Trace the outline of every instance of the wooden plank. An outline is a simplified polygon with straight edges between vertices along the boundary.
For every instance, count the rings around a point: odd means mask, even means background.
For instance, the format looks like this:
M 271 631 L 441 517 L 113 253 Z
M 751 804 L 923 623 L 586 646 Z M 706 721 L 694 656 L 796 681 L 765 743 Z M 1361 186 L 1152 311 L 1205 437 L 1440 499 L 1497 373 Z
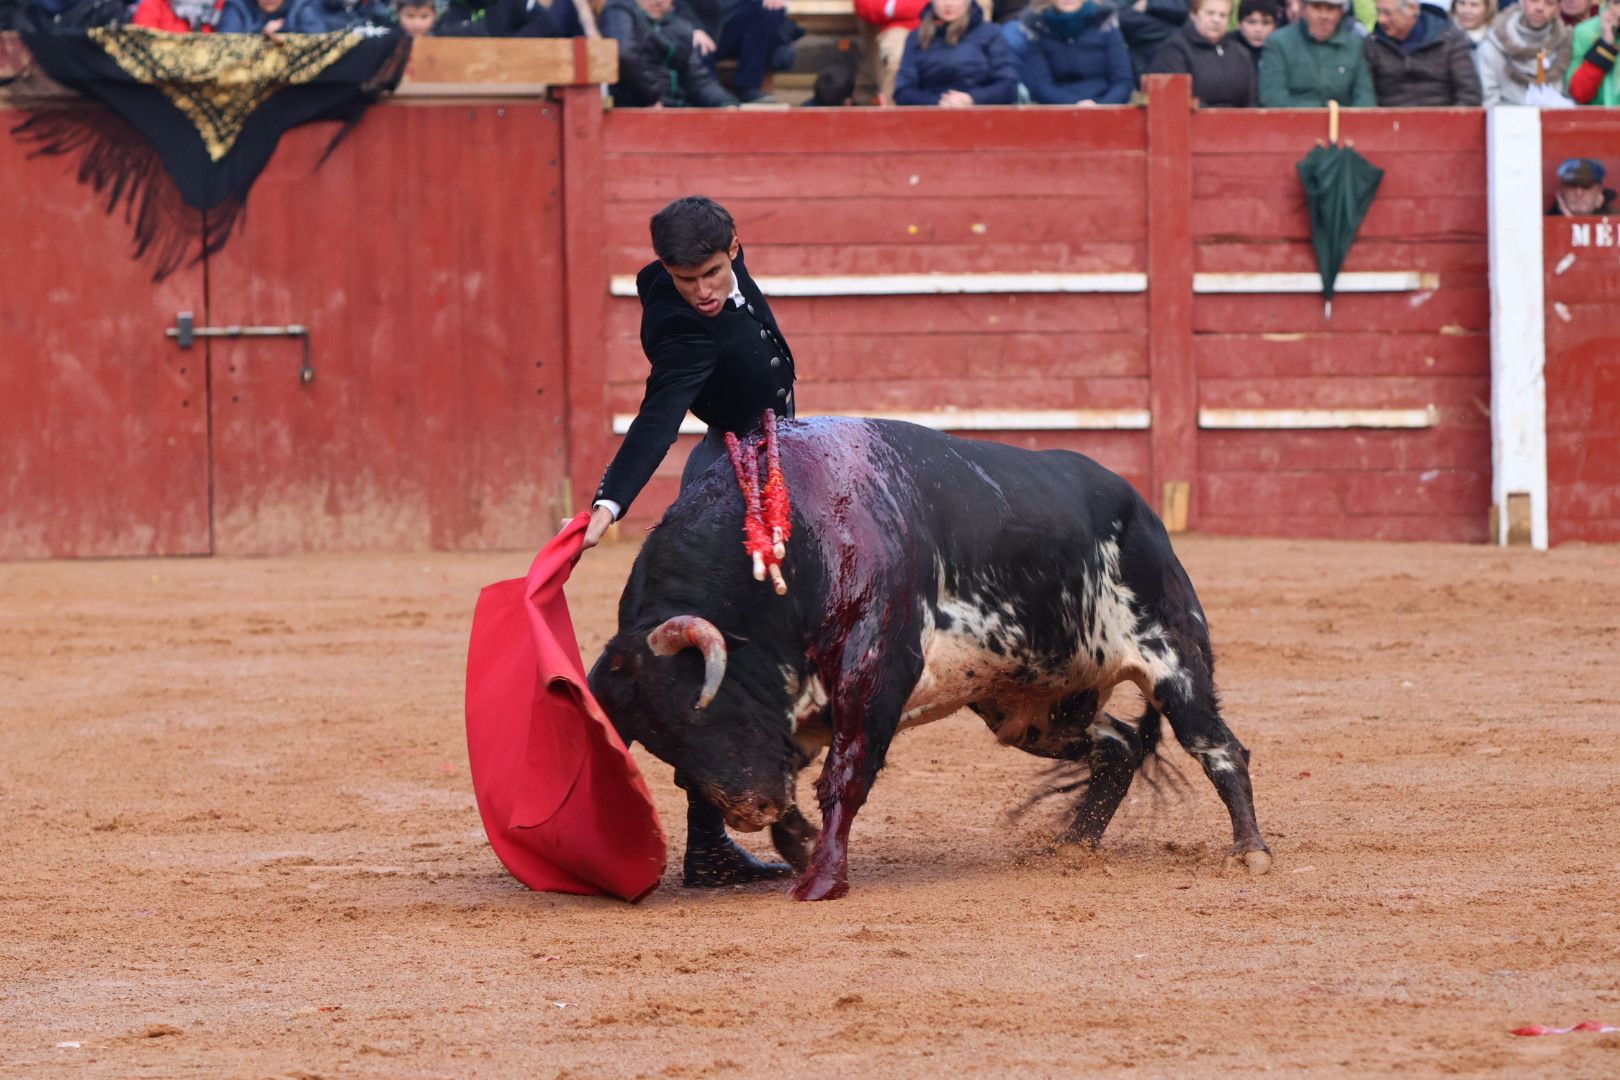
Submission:
M 567 513 L 588 508 L 617 442 L 604 430 L 608 413 L 604 380 L 608 306 L 602 286 L 607 276 L 599 229 L 605 213 L 603 193 L 603 136 L 604 104 L 594 87 L 567 88 L 558 92 L 562 122 L 564 252 L 568 269 L 564 292 L 567 312 L 568 477 Z M 639 327 L 640 303 L 632 301 L 636 322 Z
M 1200 473 L 1230 472 L 1235 473 L 1297 470 L 1311 472 L 1418 470 L 1432 468 L 1489 471 L 1491 449 L 1488 429 L 1478 426 L 1468 428 L 1443 426 L 1425 430 L 1369 430 L 1278 432 L 1246 431 L 1206 431 L 1199 436 Z
M 755 282 L 768 297 L 941 296 L 957 295 L 1136 293 L 1147 291 L 1145 273 L 1052 273 L 1048 272 L 1000 273 L 952 273 L 936 272 L 923 274 L 872 274 L 793 276 L 755 275 Z M 610 294 L 619 297 L 638 296 L 634 275 L 615 275 L 610 282 Z
M 1482 240 L 1486 232 L 1486 204 L 1482 195 L 1463 195 L 1452 199 L 1376 197 L 1357 235 L 1361 238 L 1391 238 L 1408 242 L 1425 239 Z M 1273 196 L 1236 197 L 1220 200 L 1197 198 L 1193 206 L 1193 230 L 1196 243 L 1203 243 L 1230 237 L 1249 243 L 1271 239 L 1301 239 L 1310 237 L 1309 221 L 1302 194 L 1281 198 Z
M 1438 423 L 1467 427 L 1488 425 L 1489 376 L 1379 377 L 1343 377 L 1209 379 L 1199 382 L 1200 406 L 1207 409 L 1304 409 L 1349 410 L 1376 409 L 1424 410 L 1432 406 L 1439 410 Z
M 798 275 L 864 273 L 994 272 L 1038 268 L 1054 272 L 1136 272 L 1146 266 L 1145 239 L 1140 235 L 1127 241 L 1004 242 L 988 237 L 971 243 L 920 243 L 909 237 L 903 242 L 842 244 L 838 245 L 748 242 L 744 248 L 750 266 L 775 274 Z M 638 245 L 611 247 L 606 254 L 614 274 L 634 274 L 651 258 L 644 236 Z
M 1413 152 L 1381 154 L 1376 163 L 1386 174 L 1379 187 L 1378 198 L 1434 198 L 1439 192 L 1483 196 L 1486 189 L 1485 160 L 1480 151 L 1440 152 L 1417 150 Z M 1258 192 L 1279 192 L 1301 188 L 1296 166 L 1308 148 L 1293 147 L 1282 153 L 1230 153 L 1198 154 L 1194 160 L 1194 186 L 1200 198 L 1246 198 Z
M 614 110 L 606 120 L 608 154 L 645 154 L 670 157 L 720 152 L 873 154 L 887 156 L 897 152 L 951 150 L 977 155 L 1051 147 L 1075 151 L 1142 152 L 1145 129 L 1143 110 L 1121 106 L 1078 110 L 983 107 L 971 110 L 883 109 L 810 109 L 787 112 L 696 110 Z
M 1251 272 L 1193 273 L 1193 292 L 1201 294 L 1253 295 L 1294 293 L 1321 294 L 1323 283 L 1321 275 L 1315 271 L 1289 273 L 1270 271 L 1266 272 Z M 1340 272 L 1335 281 L 1335 293 L 1407 293 L 1438 288 L 1438 275 L 1405 270 L 1367 271 L 1345 271 Z
M 1201 380 L 1237 379 L 1248 380 L 1272 377 L 1341 376 L 1358 377 L 1408 375 L 1464 375 L 1488 378 L 1490 369 L 1489 339 L 1486 334 L 1444 335 L 1430 333 L 1396 334 L 1382 332 L 1340 333 L 1331 331 L 1305 334 L 1199 334 L 1193 341 Z
M 1439 238 L 1424 242 L 1408 242 L 1403 238 L 1360 237 L 1347 258 L 1344 271 L 1363 271 L 1399 269 L 1439 274 L 1444 285 L 1484 286 L 1488 270 L 1487 245 L 1481 237 Z M 1259 241 L 1241 237 L 1206 238 L 1198 243 L 1195 252 L 1195 270 L 1201 272 L 1306 272 L 1318 270 L 1314 249 L 1306 236 Z
M 1034 377 L 1146 377 L 1146 331 L 1083 335 L 990 333 L 980 334 L 900 333 L 887 335 L 823 334 L 795 331 L 789 340 L 801 369 L 826 378 L 848 381 L 882 381 L 907 379 L 922 371 L 935 378 L 963 379 L 993 371 L 1005 378 Z M 618 338 L 607 343 L 606 377 L 609 381 L 643 383 L 649 367 L 638 341 Z
M 1256 409 L 1252 408 L 1222 409 L 1200 408 L 1198 416 L 1200 430 L 1265 430 L 1280 431 L 1346 429 L 1424 429 L 1438 426 L 1438 410 L 1430 406 L 1403 409 L 1347 408 L 1329 409 L 1303 408 Z
M 1338 514 L 1311 515 L 1282 512 L 1263 514 L 1248 512 L 1236 514 L 1213 512 L 1201 519 L 1199 532 L 1215 535 L 1406 542 L 1482 543 L 1487 537 L 1485 511 L 1478 514 L 1445 515 L 1428 513 L 1408 515 L 1383 514 L 1362 516 Z
M 1033 149 L 1008 149 L 992 155 L 975 155 L 971 168 L 965 168 L 960 149 L 920 149 L 886 154 L 823 152 L 750 153 L 725 151 L 676 155 L 610 154 L 606 159 L 606 197 L 609 204 L 667 199 L 671 191 L 702 191 L 728 205 L 730 199 L 756 197 L 769 191 L 773 198 L 970 197 L 1008 199 L 1030 195 L 1090 197 L 1101 191 L 1131 191 L 1142 175 L 1141 153 L 1080 151 L 1062 147 L 1041 146 Z
M 795 399 L 806 412 L 865 415 L 873 411 L 912 410 L 952 408 L 1020 409 L 1035 406 L 1055 408 L 1142 409 L 1147 408 L 1147 384 L 1142 379 L 1061 379 L 1043 378 L 1001 379 L 993 373 L 969 380 L 924 378 L 884 383 L 826 381 L 807 377 L 798 381 Z M 634 383 L 607 385 L 606 396 L 609 412 L 634 412 L 640 401 L 643 387 Z
M 840 245 L 849 242 L 911 244 L 941 243 L 962 244 L 981 238 L 1003 242 L 1128 242 L 1141 238 L 1147 208 L 1141 192 L 1127 191 L 1078 201 L 1067 197 L 1030 196 L 1008 203 L 975 198 L 908 199 L 904 198 L 834 199 L 802 198 L 784 202 L 774 198 L 731 199 L 726 204 L 744 244 Z M 647 220 L 666 204 L 664 199 L 619 203 L 604 224 L 603 241 L 610 246 L 627 247 L 646 242 Z
M 1147 323 L 1147 298 L 1140 295 L 1102 295 L 1052 297 L 1023 295 L 950 297 L 774 298 L 770 305 L 790 343 L 802 328 L 833 327 L 846 334 L 886 335 L 898 327 L 925 327 L 935 332 L 954 334 L 991 333 L 1065 333 L 1074 334 L 1139 332 Z M 619 299 L 608 305 L 608 327 L 610 336 L 631 340 L 639 336 L 639 306 L 635 301 Z
M 865 408 L 858 410 L 799 410 L 795 416 L 802 420 L 818 417 L 858 415 L 869 418 L 903 422 L 949 433 L 1148 430 L 1152 421 L 1146 409 L 1045 409 L 949 407 L 918 410 L 909 409 Z M 636 416 L 633 412 L 613 413 L 610 429 L 617 435 L 627 434 Z M 707 424 L 688 413 L 677 430 L 682 434 L 703 435 L 708 429 Z
M 1379 165 L 1379 154 L 1407 152 L 1436 153 L 1484 152 L 1485 140 L 1482 109 L 1347 109 L 1342 111 L 1341 137 Z M 1195 155 L 1294 154 L 1302 158 L 1317 142 L 1327 139 L 1327 110 L 1201 109 L 1194 116 L 1192 142 Z
M 617 43 L 609 39 L 585 41 L 586 65 L 584 73 L 577 72 L 574 41 L 566 39 L 441 37 L 422 37 L 413 41 L 411 56 L 397 93 L 401 96 L 459 96 L 467 94 L 540 94 L 548 87 L 581 84 L 615 83 L 618 79 Z
M 1475 333 L 1489 329 L 1490 299 L 1488 289 L 1442 288 L 1434 292 L 1391 296 L 1371 294 L 1341 296 L 1335 300 L 1331 320 L 1325 316 L 1321 298 L 1301 295 L 1265 296 L 1200 296 L 1193 299 L 1193 322 L 1195 333 L 1224 333 L 1229 334 L 1367 332 L 1382 330 L 1392 333 Z
M 1175 485 L 1192 485 L 1196 491 L 1198 379 L 1192 348 L 1192 232 L 1190 218 L 1193 191 L 1190 146 L 1192 108 L 1190 78 L 1183 76 L 1150 76 L 1142 83 L 1148 96 L 1148 158 L 1145 188 L 1153 193 L 1148 212 L 1148 256 L 1152 286 L 1148 301 L 1150 402 L 1154 423 L 1151 434 L 1153 492 L 1175 490 Z M 1196 528 L 1201 505 L 1195 499 L 1178 524 Z
M 1427 469 L 1418 471 L 1209 473 L 1199 478 L 1201 504 L 1212 508 L 1238 506 L 1256 517 L 1298 515 L 1308 517 L 1379 515 L 1422 515 L 1459 516 L 1476 514 L 1483 529 L 1490 500 L 1490 480 L 1488 471 Z

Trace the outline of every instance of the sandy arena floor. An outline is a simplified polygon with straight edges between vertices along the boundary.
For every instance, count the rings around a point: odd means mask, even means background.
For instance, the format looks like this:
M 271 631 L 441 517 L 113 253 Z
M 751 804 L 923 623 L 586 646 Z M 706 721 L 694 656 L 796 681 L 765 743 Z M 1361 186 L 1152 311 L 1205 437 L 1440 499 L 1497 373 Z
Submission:
M 524 555 L 0 564 L 0 1073 L 7 1076 L 584 1077 L 1079 1075 L 1620 1075 L 1620 1033 L 1513 1038 L 1521 1024 L 1620 1023 L 1620 548 L 1575 548 L 1543 554 L 1478 547 L 1187 539 L 1179 546 L 1210 615 L 1229 723 L 1253 751 L 1257 806 L 1278 862 L 1264 879 L 1221 872 L 1229 828 L 1213 789 L 1177 748 L 1188 789 L 1158 802 L 1140 786 L 1110 830 L 1103 860 L 1077 866 L 1043 852 L 1058 808 L 1007 820 L 1043 769 L 965 714 L 903 736 L 854 832 L 851 897 L 832 904 L 794 905 L 774 886 L 698 893 L 667 881 L 642 904 L 529 893 L 504 873 L 484 842 L 470 791 L 462 723 L 464 645 L 478 587 L 525 570 Z M 591 553 L 568 590 L 588 659 L 606 638 L 633 545 Z M 679 862 L 683 805 L 665 767 L 640 752 Z

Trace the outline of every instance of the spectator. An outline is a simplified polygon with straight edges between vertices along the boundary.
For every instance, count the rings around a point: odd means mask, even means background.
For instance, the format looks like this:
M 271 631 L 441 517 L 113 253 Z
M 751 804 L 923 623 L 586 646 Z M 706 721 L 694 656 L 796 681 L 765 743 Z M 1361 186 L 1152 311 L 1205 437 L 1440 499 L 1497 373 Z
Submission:
M 1018 32 L 1028 41 L 1019 62 L 1020 78 L 1034 103 L 1057 105 L 1123 104 L 1129 100 L 1134 85 L 1129 58 L 1112 6 L 1092 0 L 1034 0 L 1022 18 Z
M 308 0 L 307 6 L 314 21 L 319 23 L 323 31 L 336 31 L 368 26 L 388 26 L 392 21 L 388 8 L 384 0 Z
M 673 0 L 607 0 L 601 19 L 602 33 L 619 43 L 620 79 L 611 92 L 616 105 L 631 107 L 730 107 L 738 104 L 699 57 L 693 45 L 693 26 L 672 14 Z
M 835 62 L 823 68 L 818 74 L 813 86 L 812 97 L 803 104 L 807 107 L 839 107 L 852 105 L 855 85 L 855 74 L 853 66 L 846 62 Z
M 678 15 L 695 27 L 693 47 L 713 73 L 720 60 L 736 60 L 733 78 L 736 95 L 744 103 L 772 100 L 762 89 L 767 68 L 792 67 L 792 48 L 787 39 L 787 0 L 678 0 Z M 786 48 L 785 63 L 772 63 L 779 46 Z
M 918 28 L 908 35 L 896 81 L 894 100 L 897 105 L 937 105 L 948 108 L 968 108 L 981 105 L 1012 104 L 1017 99 L 1018 67 L 999 27 L 988 21 L 974 0 L 933 0 L 921 15 Z
M 1608 106 L 1620 105 L 1620 78 L 1615 72 L 1617 31 L 1620 31 L 1620 0 L 1608 0 L 1599 15 L 1582 23 L 1573 30 L 1571 50 L 1573 61 L 1569 77 L 1568 91 L 1571 98 L 1581 104 Z
M 1361 41 L 1354 31 L 1354 21 L 1344 17 L 1350 6 L 1349 0 L 1311 0 L 1303 5 L 1300 19 L 1276 31 L 1267 41 L 1261 61 L 1259 81 L 1260 104 L 1266 108 L 1323 107 L 1331 100 L 1345 106 L 1368 107 L 1377 104 Z
M 878 105 L 892 105 L 895 82 L 909 33 L 916 28 L 928 0 L 854 0 L 854 9 L 860 21 L 862 32 L 860 86 L 863 95 L 876 95 Z
M 1265 42 L 1276 29 L 1278 24 L 1278 10 L 1275 0 L 1241 0 L 1238 9 L 1238 26 L 1229 39 L 1233 45 L 1241 46 L 1250 58 L 1257 74 Z
M 1562 162 L 1557 172 L 1559 188 L 1554 201 L 1548 212 L 1548 216 L 1608 215 L 1615 212 L 1616 191 L 1602 187 L 1607 173 L 1601 162 L 1588 158 L 1573 158 Z
M 435 36 L 539 37 L 556 38 L 584 36 L 599 37 L 594 17 L 582 0 L 451 0 L 435 24 Z
M 1190 20 L 1162 46 L 1149 69 L 1151 73 L 1183 73 L 1192 75 L 1192 94 L 1201 105 L 1208 107 L 1252 107 L 1258 102 L 1256 67 L 1244 48 L 1227 40 L 1232 0 L 1194 0 Z
M 1523 0 L 1503 11 L 1493 20 L 1490 31 L 1475 53 L 1482 89 L 1482 103 L 1486 106 L 1527 104 L 1529 88 L 1537 84 L 1538 65 L 1545 65 L 1545 89 L 1555 93 L 1561 90 L 1571 63 L 1571 31 L 1557 16 L 1557 0 Z
M 220 28 L 226 0 L 139 0 L 131 19 L 133 25 L 177 33 L 195 32 L 208 33 Z
M 1366 57 L 1378 104 L 1385 107 L 1442 106 L 1478 106 L 1481 102 L 1480 82 L 1468 37 L 1442 13 L 1420 5 L 1417 0 L 1377 0 L 1378 28 L 1365 42 Z
M 273 39 L 281 33 L 303 34 L 324 32 L 325 28 L 315 10 L 319 0 L 226 0 L 219 20 L 218 30 L 223 33 L 261 33 Z
M 1119 24 L 1131 59 L 1134 80 L 1149 68 L 1158 50 L 1188 19 L 1189 12 L 1186 0 L 1136 0 L 1119 9 Z
M 396 0 L 395 7 L 396 20 L 400 28 L 413 38 L 431 35 L 438 15 L 436 0 Z
M 1492 22 L 1498 13 L 1497 0 L 1453 0 L 1451 17 L 1456 26 L 1466 34 L 1472 47 L 1476 49 L 1489 33 Z
M 1593 0 L 1560 0 L 1559 7 L 1560 20 L 1567 26 L 1573 27 L 1593 16 L 1595 6 Z

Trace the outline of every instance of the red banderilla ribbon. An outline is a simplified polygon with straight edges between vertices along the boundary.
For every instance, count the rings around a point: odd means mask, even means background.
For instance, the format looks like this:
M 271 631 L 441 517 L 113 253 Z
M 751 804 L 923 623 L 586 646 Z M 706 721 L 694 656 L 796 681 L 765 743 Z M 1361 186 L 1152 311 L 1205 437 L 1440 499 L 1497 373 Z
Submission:
M 764 581 L 768 572 L 777 595 L 786 595 L 787 587 L 780 565 L 786 555 L 786 543 L 791 535 L 791 507 L 786 482 L 781 470 L 775 413 L 767 409 L 763 416 L 765 460 L 765 479 L 762 496 L 757 444 L 746 455 L 734 433 L 727 432 L 724 437 L 727 449 L 745 504 L 743 527 L 745 553 L 752 559 L 754 580 Z

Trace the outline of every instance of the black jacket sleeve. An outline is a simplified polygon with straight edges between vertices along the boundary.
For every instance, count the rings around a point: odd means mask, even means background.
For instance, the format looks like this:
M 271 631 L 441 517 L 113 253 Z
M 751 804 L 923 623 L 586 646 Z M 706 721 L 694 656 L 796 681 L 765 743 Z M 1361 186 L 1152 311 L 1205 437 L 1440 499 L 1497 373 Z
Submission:
M 712 338 L 691 320 L 700 317 L 694 314 L 666 319 L 648 335 L 656 342 L 650 354 L 652 365 L 641 406 L 613 460 L 607 468 L 595 498 L 613 500 L 622 510 L 626 511 L 668 452 L 678 436 L 680 423 L 717 366 L 717 350 Z

